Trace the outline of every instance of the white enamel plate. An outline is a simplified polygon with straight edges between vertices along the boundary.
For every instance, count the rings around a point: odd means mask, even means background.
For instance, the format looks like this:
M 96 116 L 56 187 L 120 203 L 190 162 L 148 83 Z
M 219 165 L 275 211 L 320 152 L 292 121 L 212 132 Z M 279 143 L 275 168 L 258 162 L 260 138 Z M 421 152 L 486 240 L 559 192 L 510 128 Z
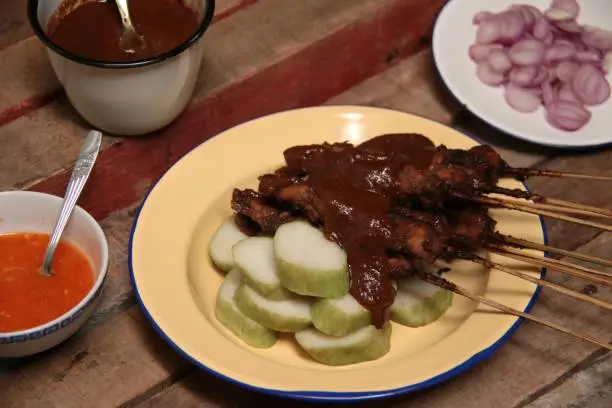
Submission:
M 468 56 L 468 47 L 474 43 L 477 26 L 472 23 L 474 14 L 484 10 L 499 12 L 514 4 L 529 4 L 546 11 L 550 4 L 550 0 L 449 0 L 439 15 L 434 29 L 433 40 L 433 50 L 435 62 L 443 81 L 456 98 L 471 112 L 492 126 L 512 136 L 543 145 L 564 148 L 589 147 L 612 143 L 612 98 L 597 107 L 588 107 L 592 114 L 592 119 L 586 126 L 575 132 L 567 132 L 555 129 L 547 123 L 542 106 L 536 112 L 528 114 L 517 112 L 507 105 L 504 99 L 502 87 L 490 87 L 480 82 L 476 76 L 476 65 Z M 578 23 L 595 26 L 605 29 L 612 29 L 612 2 L 608 0 L 580 0 L 581 10 Z M 612 82 L 612 77 L 608 74 L 608 80 Z
M 297 399 L 347 401 L 382 398 L 427 388 L 460 374 L 487 358 L 508 339 L 521 322 L 516 317 L 492 312 L 489 308 L 458 296 L 453 301 L 452 308 L 433 324 L 418 329 L 393 324 L 390 352 L 378 360 L 342 367 L 326 366 L 316 362 L 300 351 L 291 335 L 284 336 L 270 349 L 256 349 L 248 346 L 218 322 L 214 312 L 216 298 L 223 276 L 211 263 L 207 250 L 212 234 L 231 212 L 230 201 L 233 188 L 257 187 L 257 176 L 283 165 L 283 150 L 291 146 L 327 142 L 349 141 L 358 144 L 372 137 L 387 133 L 416 132 L 427 136 L 437 143 L 450 147 L 467 149 L 478 144 L 462 133 L 438 123 L 405 113 L 381 109 L 348 106 L 311 108 L 280 113 L 255 120 L 228 130 L 193 150 L 173 166 L 158 182 L 147 197 L 135 222 L 130 245 L 130 265 L 133 284 L 143 310 L 160 335 L 180 353 L 198 366 L 236 384 L 270 394 Z M 518 310 L 528 311 L 534 303 L 538 292 L 536 285 L 508 274 L 484 270 L 475 264 L 464 261 L 455 263 L 446 277 L 455 283 Z M 504 210 L 491 210 L 499 232 L 544 244 L 545 238 L 538 216 Z M 491 260 L 537 277 L 542 276 L 537 269 L 491 253 Z M 517 181 L 505 179 L 501 185 L 508 188 L 525 188 Z

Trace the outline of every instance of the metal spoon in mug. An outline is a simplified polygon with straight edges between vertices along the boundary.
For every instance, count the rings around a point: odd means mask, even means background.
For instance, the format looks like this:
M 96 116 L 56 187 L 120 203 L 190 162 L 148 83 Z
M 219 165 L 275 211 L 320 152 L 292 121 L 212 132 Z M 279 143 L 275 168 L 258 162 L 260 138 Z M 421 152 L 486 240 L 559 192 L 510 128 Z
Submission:
M 125 52 L 131 54 L 135 53 L 139 50 L 147 50 L 149 47 L 143 36 L 138 33 L 133 25 L 129 10 L 128 1 L 126 0 L 111 0 L 116 6 L 118 10 L 122 25 L 122 33 L 119 44 L 121 49 Z
M 88 134 L 83 144 L 74 166 L 67 188 L 57 221 L 45 253 L 42 267 L 40 273 L 49 277 L 53 275 L 51 268 L 52 260 L 60 240 L 62 234 L 66 226 L 89 176 L 96 160 L 101 146 L 102 134 L 98 131 L 91 130 Z

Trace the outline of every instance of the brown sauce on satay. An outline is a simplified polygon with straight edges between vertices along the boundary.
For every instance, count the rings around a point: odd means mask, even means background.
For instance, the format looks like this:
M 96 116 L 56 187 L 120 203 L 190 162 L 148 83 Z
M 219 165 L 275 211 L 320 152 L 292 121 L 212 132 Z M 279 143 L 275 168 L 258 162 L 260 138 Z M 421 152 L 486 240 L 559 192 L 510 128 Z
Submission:
M 130 0 L 129 4 L 132 21 L 138 33 L 144 37 L 147 47 L 134 49 L 130 53 L 120 48 L 119 43 L 122 32 L 121 21 L 116 8 L 110 1 L 83 0 L 65 0 L 50 19 L 46 29 L 50 40 L 62 48 L 80 57 L 108 62 L 127 62 L 159 56 L 177 47 L 188 40 L 195 33 L 199 26 L 198 12 L 187 6 L 182 0 Z
M 295 150 L 289 149 L 284 154 L 289 167 L 299 167 L 306 175 L 307 183 L 319 199 L 323 228 L 327 236 L 344 248 L 348 257 L 351 284 L 350 292 L 360 304 L 371 312 L 373 325 L 381 328 L 387 320 L 387 312 L 395 297 L 395 290 L 392 285 L 388 249 L 394 246 L 395 222 L 391 215 L 396 194 L 396 182 L 399 173 L 406 164 L 418 169 L 426 169 L 431 163 L 436 149 L 431 141 L 423 136 L 414 134 L 393 134 L 380 136 L 370 140 L 357 147 L 339 144 L 328 147 L 314 147 L 309 150 L 302 147 Z

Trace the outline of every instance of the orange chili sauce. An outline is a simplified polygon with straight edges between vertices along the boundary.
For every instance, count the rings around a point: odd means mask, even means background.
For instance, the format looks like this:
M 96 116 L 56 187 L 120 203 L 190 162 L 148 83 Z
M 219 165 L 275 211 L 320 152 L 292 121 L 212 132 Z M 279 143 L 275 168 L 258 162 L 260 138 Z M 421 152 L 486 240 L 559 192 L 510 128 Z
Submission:
M 62 240 L 59 244 L 52 265 L 53 277 L 45 277 L 39 273 L 50 235 L 35 233 L 17 233 L 15 234 L 0 235 L 0 332 L 9 332 L 29 329 L 50 322 L 68 311 L 80 302 L 93 286 L 94 275 L 92 267 L 88 259 L 75 245 Z

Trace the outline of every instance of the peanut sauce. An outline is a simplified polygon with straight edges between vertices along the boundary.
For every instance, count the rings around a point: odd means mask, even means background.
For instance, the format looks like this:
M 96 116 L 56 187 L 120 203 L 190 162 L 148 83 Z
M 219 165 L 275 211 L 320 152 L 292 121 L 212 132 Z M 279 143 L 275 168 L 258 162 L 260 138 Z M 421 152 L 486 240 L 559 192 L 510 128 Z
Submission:
M 435 145 L 428 139 L 418 134 L 395 134 L 376 137 L 359 146 L 359 152 L 324 150 L 316 152 L 316 164 L 307 168 L 308 182 L 325 207 L 323 228 L 328 238 L 338 243 L 347 253 L 351 283 L 349 292 L 362 306 L 370 311 L 373 325 L 381 328 L 388 319 L 388 310 L 395 298 L 395 290 L 391 284 L 388 248 L 393 246 L 391 239 L 395 227 L 391 212 L 396 194 L 396 181 L 402 168 L 408 164 L 417 169 L 426 169 L 431 163 L 435 153 Z
M 122 34 L 121 20 L 115 5 L 109 1 L 88 0 L 84 2 L 80 0 L 65 0 L 52 16 L 47 26 L 47 33 L 51 41 L 70 52 L 84 58 L 108 62 L 127 62 L 159 56 L 177 47 L 188 40 L 195 33 L 199 26 L 199 19 L 196 11 L 187 6 L 180 0 L 129 0 L 131 18 L 136 30 L 144 39 L 148 46 L 127 52 L 119 47 L 119 41 Z

